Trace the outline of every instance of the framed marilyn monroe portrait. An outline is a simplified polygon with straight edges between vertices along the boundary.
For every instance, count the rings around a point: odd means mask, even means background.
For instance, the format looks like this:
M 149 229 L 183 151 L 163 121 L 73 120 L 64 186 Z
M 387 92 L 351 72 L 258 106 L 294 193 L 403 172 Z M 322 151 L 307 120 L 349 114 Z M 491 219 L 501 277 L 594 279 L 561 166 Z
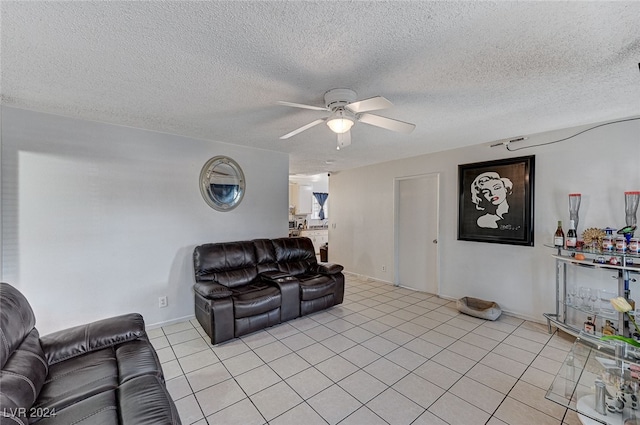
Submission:
M 458 240 L 508 244 L 530 246 L 534 245 L 533 234 L 533 213 L 535 156 L 521 157 L 459 165 L 458 170 L 459 198 L 458 229 Z

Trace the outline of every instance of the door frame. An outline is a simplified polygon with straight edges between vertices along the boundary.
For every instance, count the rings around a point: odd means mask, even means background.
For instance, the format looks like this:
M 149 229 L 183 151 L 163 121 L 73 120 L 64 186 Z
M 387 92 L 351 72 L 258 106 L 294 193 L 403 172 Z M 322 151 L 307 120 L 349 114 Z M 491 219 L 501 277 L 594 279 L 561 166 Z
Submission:
M 440 255 L 440 194 L 441 184 L 440 182 L 441 172 L 434 172 L 432 173 L 426 173 L 415 175 L 399 177 L 394 178 L 394 256 L 394 286 L 400 286 L 399 283 L 400 278 L 399 273 L 399 227 L 400 225 L 399 220 L 400 192 L 399 187 L 401 181 L 413 179 L 417 179 L 434 176 L 436 181 L 436 218 L 435 216 L 436 225 L 435 234 L 436 232 L 435 240 L 437 241 L 435 253 L 435 257 L 436 268 L 435 272 L 436 278 L 436 295 L 440 295 L 441 286 L 439 269 L 440 265 L 439 257 Z

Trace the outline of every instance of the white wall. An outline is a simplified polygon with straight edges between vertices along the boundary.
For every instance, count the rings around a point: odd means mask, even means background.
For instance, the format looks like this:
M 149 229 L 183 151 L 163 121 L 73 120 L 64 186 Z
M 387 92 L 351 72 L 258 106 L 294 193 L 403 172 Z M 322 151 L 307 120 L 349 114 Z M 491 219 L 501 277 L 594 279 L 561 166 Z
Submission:
M 193 315 L 193 269 L 191 257 L 194 246 L 207 242 L 286 236 L 288 231 L 288 155 L 226 144 L 2 107 L 2 278 L 22 290 L 34 308 L 41 333 L 117 314 L 135 311 L 143 314 L 148 325 L 167 323 Z M 205 162 L 214 155 L 228 155 L 243 167 L 247 183 L 246 193 L 241 205 L 229 212 L 218 212 L 209 207 L 201 197 L 198 184 L 200 171 Z M 169 307 L 158 309 L 158 298 L 168 294 Z
M 511 152 L 502 147 L 489 148 L 486 144 L 370 166 L 332 174 L 330 181 L 331 205 L 329 236 L 331 243 L 331 261 L 342 264 L 348 271 L 392 282 L 394 274 L 394 178 L 429 173 L 441 173 L 439 246 L 440 260 L 440 296 L 456 298 L 471 296 L 497 301 L 507 311 L 542 322 L 542 313 L 554 311 L 555 280 L 553 250 L 542 245 L 550 242 L 558 220 L 563 220 L 568 229 L 568 193 L 582 192 L 578 234 L 588 227 L 622 227 L 625 223 L 623 191 L 640 190 L 640 121 L 636 121 L 604 126 L 561 143 Z M 535 247 L 492 244 L 457 240 L 458 190 L 457 176 L 459 164 L 463 164 L 532 154 L 536 155 L 534 228 Z M 510 145 L 515 148 L 567 137 L 589 126 L 569 129 L 531 136 L 528 140 Z M 640 282 L 635 287 L 635 300 L 640 299 Z M 383 264 L 388 265 L 386 273 L 380 270 Z

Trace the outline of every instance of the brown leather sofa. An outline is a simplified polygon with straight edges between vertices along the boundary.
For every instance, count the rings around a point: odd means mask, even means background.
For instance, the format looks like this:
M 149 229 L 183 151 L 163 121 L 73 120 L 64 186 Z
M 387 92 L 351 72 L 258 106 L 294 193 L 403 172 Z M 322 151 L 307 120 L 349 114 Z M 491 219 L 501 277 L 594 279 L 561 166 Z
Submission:
M 35 327 L 35 316 L 27 300 L 17 289 L 6 283 L 0 283 L 0 424 L 23 425 L 29 424 L 48 425 L 84 424 L 89 425 L 177 425 L 181 423 L 175 406 L 165 387 L 161 367 L 154 349 L 146 337 L 143 318 L 138 314 L 123 315 L 60 331 L 41 337 Z
M 215 344 L 340 304 L 344 297 L 344 282 L 343 267 L 335 264 L 317 262 L 313 245 L 309 238 L 298 237 L 204 244 L 196 247 L 193 255 L 195 279 L 195 315 L 211 339 L 211 343 Z

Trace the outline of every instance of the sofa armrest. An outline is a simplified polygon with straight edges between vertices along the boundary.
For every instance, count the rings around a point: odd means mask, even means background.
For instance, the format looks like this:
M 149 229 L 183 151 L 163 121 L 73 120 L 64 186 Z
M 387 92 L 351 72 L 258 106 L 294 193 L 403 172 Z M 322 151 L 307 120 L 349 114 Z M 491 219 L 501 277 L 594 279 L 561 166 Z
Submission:
M 220 284 L 212 282 L 198 282 L 194 284 L 194 290 L 199 294 L 205 298 L 210 299 L 216 299 L 227 298 L 233 294 L 230 288 Z
M 330 275 L 337 274 L 343 271 L 344 267 L 341 265 L 330 263 L 318 263 L 316 272 L 321 274 Z
M 275 271 L 270 272 L 264 272 L 259 275 L 263 281 L 270 285 L 278 287 L 281 295 L 281 320 L 282 322 L 300 317 L 300 290 L 298 278 L 292 276 L 285 272 Z
M 136 313 L 132 313 L 101 320 L 52 333 L 40 338 L 40 342 L 49 364 L 50 365 L 90 352 L 140 338 L 146 336 L 144 321 L 141 315 Z

